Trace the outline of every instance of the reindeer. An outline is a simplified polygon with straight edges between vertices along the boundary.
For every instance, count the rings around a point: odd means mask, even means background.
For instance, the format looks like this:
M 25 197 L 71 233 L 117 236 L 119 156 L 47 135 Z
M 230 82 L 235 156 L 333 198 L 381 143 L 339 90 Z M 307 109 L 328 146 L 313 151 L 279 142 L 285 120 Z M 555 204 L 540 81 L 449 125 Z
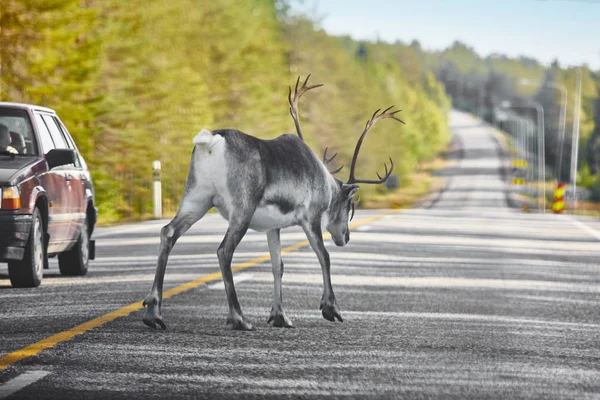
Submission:
M 297 79 L 293 100 L 291 86 L 289 92 L 290 113 L 294 120 L 298 136 L 291 134 L 284 134 L 272 140 L 262 140 L 234 129 L 202 130 L 193 138 L 194 146 L 186 186 L 177 214 L 161 231 L 159 253 L 153 286 L 143 302 L 144 309 L 143 322 L 150 327 L 166 329 L 161 312 L 163 281 L 169 254 L 178 239 L 213 206 L 229 223 L 225 236 L 217 250 L 217 254 L 226 292 L 229 309 L 226 325 L 235 330 L 253 330 L 252 324 L 243 316 L 234 285 L 231 264 L 234 251 L 249 228 L 257 231 L 266 232 L 274 279 L 273 305 L 267 322 L 276 327 L 294 327 L 283 308 L 282 293 L 282 280 L 284 265 L 281 256 L 280 229 L 300 225 L 318 259 L 322 270 L 324 289 L 320 304 L 323 317 L 330 321 L 344 322 L 337 305 L 330 278 L 330 257 L 324 245 L 322 230 L 326 228 L 337 246 L 345 246 L 349 240 L 348 224 L 354 213 L 353 197 L 359 189 L 356 183 L 379 184 L 385 182 L 394 169 L 392 158 L 389 170 L 385 163 L 385 175 L 377 180 L 356 179 L 355 168 L 362 142 L 368 132 L 379 120 L 389 118 L 404 123 L 395 115 L 401 110 L 389 112 L 393 106 L 381 112 L 377 110 L 367 123 L 356 145 L 351 164 L 349 178 L 346 182 L 333 176 L 326 166 L 335 156 L 328 158 L 326 152 L 322 162 L 303 141 L 298 112 L 298 101 L 305 92 L 323 85 L 307 86 L 309 74 L 299 91 Z

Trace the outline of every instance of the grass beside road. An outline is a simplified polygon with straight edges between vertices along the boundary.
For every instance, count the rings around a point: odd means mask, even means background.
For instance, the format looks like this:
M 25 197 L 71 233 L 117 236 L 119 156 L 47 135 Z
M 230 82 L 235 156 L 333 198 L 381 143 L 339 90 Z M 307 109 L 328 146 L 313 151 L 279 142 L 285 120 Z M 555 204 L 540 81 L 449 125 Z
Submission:
M 572 214 L 585 216 L 598 217 L 600 218 L 600 203 L 587 201 L 577 201 L 573 208 L 572 204 L 567 204 L 565 208 L 566 212 Z
M 441 190 L 444 183 L 444 179 L 440 177 L 436 177 L 431 174 L 435 171 L 441 170 L 448 167 L 450 162 L 441 155 L 431 161 L 421 164 L 417 170 L 410 175 L 408 179 L 400 183 L 400 188 L 384 193 L 374 193 L 365 198 L 360 208 L 373 209 L 408 208 L 412 206 L 426 195 L 432 192 Z

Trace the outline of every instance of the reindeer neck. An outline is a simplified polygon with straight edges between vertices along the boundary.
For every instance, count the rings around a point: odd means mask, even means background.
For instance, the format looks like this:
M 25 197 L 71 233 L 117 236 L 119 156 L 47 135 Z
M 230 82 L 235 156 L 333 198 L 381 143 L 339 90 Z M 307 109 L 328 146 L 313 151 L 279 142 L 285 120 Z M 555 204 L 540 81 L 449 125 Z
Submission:
M 339 197 L 341 194 L 341 188 L 338 179 L 333 176 L 334 175 L 328 174 L 328 185 L 330 186 L 331 194 L 328 210 L 329 211 L 333 209 L 336 202 L 339 201 Z

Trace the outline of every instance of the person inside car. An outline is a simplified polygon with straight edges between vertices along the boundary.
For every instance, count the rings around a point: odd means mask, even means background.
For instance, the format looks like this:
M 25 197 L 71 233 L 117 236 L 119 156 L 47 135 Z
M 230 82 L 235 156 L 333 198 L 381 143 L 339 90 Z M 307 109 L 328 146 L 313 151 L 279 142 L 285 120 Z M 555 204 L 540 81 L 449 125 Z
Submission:
M 11 142 L 11 146 L 20 154 L 26 154 L 27 151 L 24 137 L 19 133 L 18 132 L 10 131 Z
M 11 137 L 8 129 L 5 125 L 1 124 L 0 125 L 0 153 L 6 153 L 6 152 L 14 154 L 18 154 L 18 152 L 15 148 L 11 146 Z

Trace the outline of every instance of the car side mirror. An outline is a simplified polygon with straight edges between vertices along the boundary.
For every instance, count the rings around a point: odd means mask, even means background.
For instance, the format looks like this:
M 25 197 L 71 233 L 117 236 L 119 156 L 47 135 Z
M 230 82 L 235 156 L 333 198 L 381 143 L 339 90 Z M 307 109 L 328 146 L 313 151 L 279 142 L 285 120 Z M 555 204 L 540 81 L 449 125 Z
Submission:
M 71 164 L 75 162 L 75 154 L 74 150 L 70 149 L 51 149 L 46 155 L 46 160 L 50 169 L 52 169 L 59 166 Z

